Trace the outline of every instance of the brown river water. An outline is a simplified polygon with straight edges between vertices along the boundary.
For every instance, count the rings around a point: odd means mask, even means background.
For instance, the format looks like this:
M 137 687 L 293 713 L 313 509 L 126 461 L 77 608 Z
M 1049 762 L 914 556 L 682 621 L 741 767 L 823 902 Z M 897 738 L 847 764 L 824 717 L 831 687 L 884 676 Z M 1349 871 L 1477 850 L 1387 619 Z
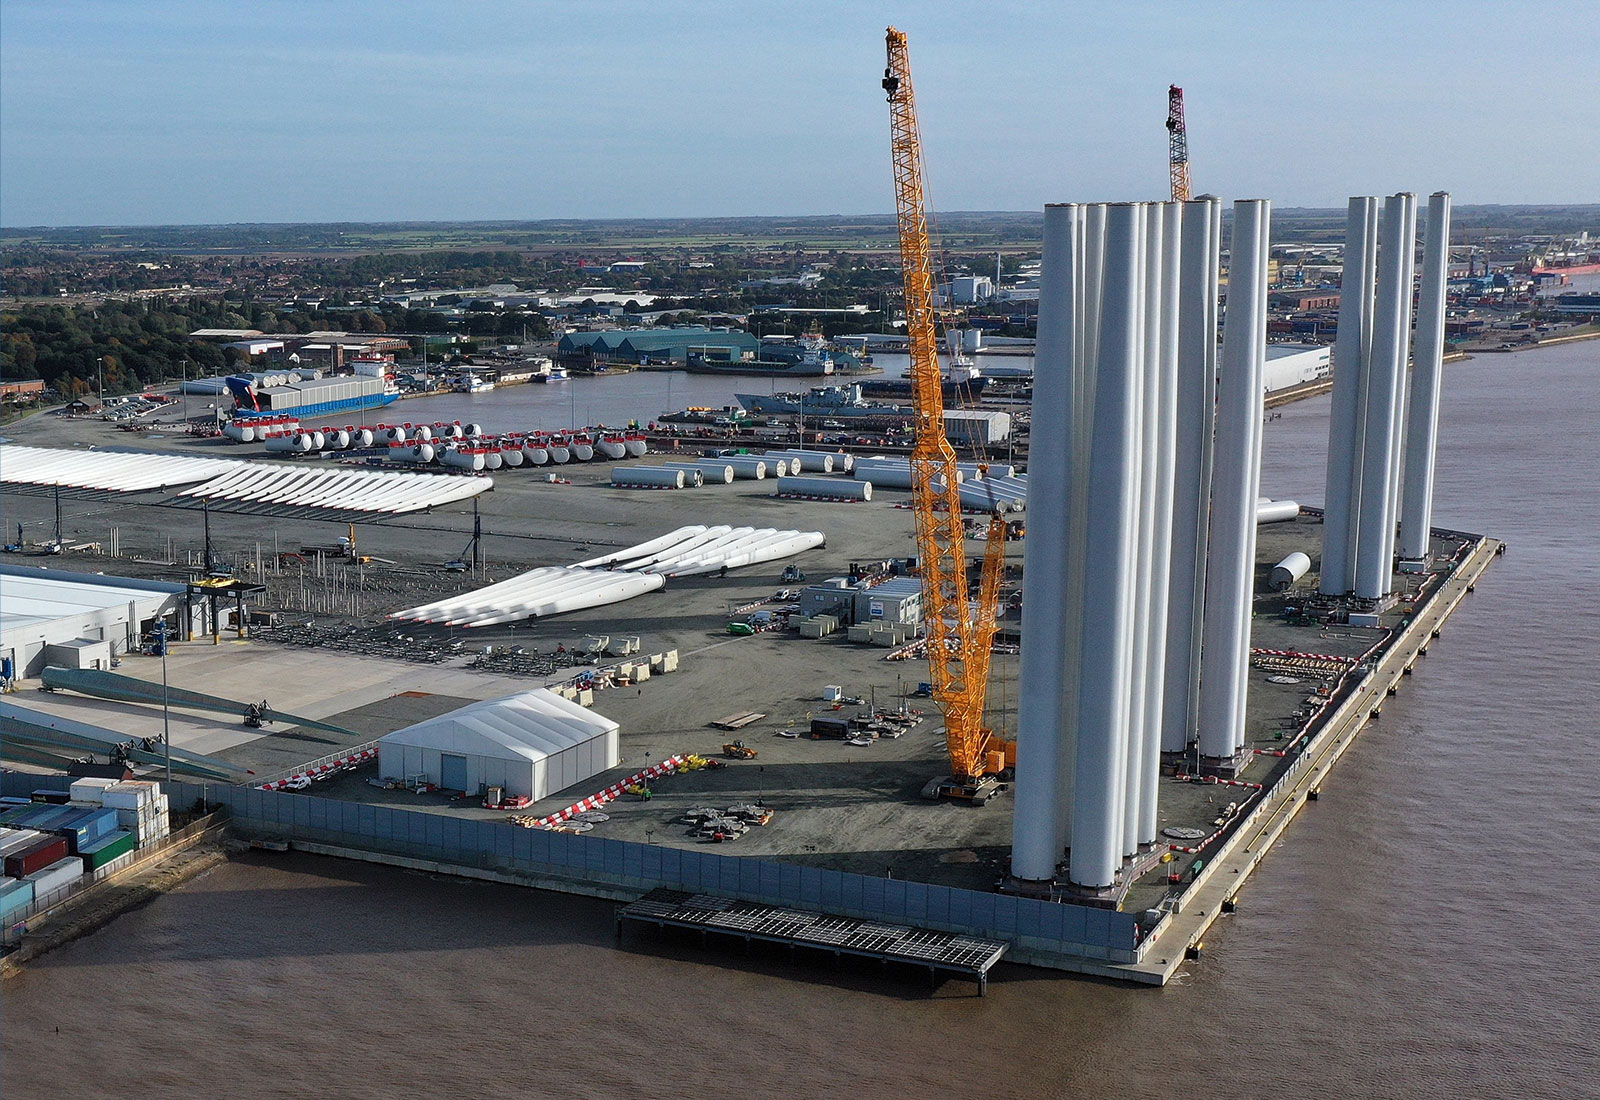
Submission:
M 1600 341 L 1476 359 L 1446 368 L 1436 524 L 1492 534 L 1511 543 L 1424 661 L 1243 891 L 1241 909 L 1209 934 L 1205 959 L 1160 991 L 1002 965 L 983 1000 L 955 980 L 930 993 L 924 978 L 867 968 L 792 965 L 779 954 L 740 955 L 634 932 L 617 948 L 608 903 L 300 855 L 240 859 L 36 962 L 4 987 L 0 1016 L 0 1087 L 5 1097 L 481 1096 L 656 1097 L 747 1095 L 771 1098 L 882 1095 L 1279 1097 L 1600 1097 L 1600 983 L 1592 969 L 1600 947 L 1596 717 L 1600 519 Z M 1328 399 L 1291 405 L 1267 425 L 1263 493 L 1320 502 Z

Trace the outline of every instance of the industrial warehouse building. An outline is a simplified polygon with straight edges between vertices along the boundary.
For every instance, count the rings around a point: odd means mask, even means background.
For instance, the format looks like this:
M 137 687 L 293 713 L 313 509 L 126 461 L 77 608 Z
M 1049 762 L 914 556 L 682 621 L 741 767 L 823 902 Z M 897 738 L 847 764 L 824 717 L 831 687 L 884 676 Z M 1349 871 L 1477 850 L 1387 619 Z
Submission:
M 754 357 L 760 344 L 754 336 L 742 331 L 691 326 L 659 329 L 614 330 L 566 333 L 557 344 L 557 355 L 563 362 L 581 365 L 609 362 L 635 364 L 654 362 L 686 362 L 691 349 L 702 352 L 711 348 L 732 359 Z
M 1323 345 L 1283 344 L 1267 344 L 1266 359 L 1263 375 L 1265 391 L 1270 393 L 1330 377 L 1331 372 L 1330 347 Z
M 619 765 L 618 724 L 543 687 L 498 699 L 482 701 L 391 733 L 379 741 L 380 775 L 409 781 L 421 777 L 439 788 L 474 793 L 498 785 L 508 795 L 542 799 Z
M 61 667 L 109 669 L 111 659 L 137 646 L 140 635 L 153 629 L 157 620 L 166 617 L 174 628 L 180 628 L 188 607 L 185 585 L 0 564 L 0 658 L 9 663 L 10 677 L 33 677 L 48 664 Z

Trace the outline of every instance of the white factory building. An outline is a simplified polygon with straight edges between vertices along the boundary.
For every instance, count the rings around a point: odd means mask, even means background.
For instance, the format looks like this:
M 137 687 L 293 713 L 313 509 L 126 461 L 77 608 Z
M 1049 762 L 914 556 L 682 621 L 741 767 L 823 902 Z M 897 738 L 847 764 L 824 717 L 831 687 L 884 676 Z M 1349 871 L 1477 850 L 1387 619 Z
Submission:
M 171 626 L 180 627 L 187 605 L 185 585 L 0 564 L 0 657 L 9 662 L 11 677 L 33 677 L 47 664 L 63 667 L 109 669 L 111 659 L 137 647 L 140 635 L 152 629 L 157 619 L 170 615 Z
M 1331 348 L 1325 345 L 1279 344 L 1266 344 L 1266 358 L 1264 368 L 1264 390 L 1269 393 L 1291 388 L 1330 377 L 1331 373 Z
M 507 796 L 525 796 L 538 801 L 621 764 L 617 723 L 541 687 L 502 698 L 482 701 L 393 732 L 379 741 L 380 775 L 410 781 L 420 778 L 440 788 L 475 794 L 488 787 L 502 787 Z

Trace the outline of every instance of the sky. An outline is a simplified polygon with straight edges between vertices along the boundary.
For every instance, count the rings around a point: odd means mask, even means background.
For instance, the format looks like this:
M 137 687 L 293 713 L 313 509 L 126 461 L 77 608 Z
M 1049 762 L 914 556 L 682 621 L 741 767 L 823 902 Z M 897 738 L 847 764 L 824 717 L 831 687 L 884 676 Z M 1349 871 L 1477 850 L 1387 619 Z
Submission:
M 784 0 L 551 0 L 547 2 L 318 0 L 79 2 L 72 0 L 5 0 L 0 7 L 0 225 L 15 226 L 860 214 L 893 210 L 882 31 L 891 22 L 908 33 L 931 205 L 936 210 L 1037 210 L 1048 202 L 1165 198 L 1167 85 L 1184 86 L 1195 193 L 1271 198 L 1281 206 L 1342 207 L 1348 195 L 1450 189 L 1458 203 L 1600 203 L 1593 52 L 1600 39 L 1600 3 L 1509 5 L 1446 0 L 1068 3 Z

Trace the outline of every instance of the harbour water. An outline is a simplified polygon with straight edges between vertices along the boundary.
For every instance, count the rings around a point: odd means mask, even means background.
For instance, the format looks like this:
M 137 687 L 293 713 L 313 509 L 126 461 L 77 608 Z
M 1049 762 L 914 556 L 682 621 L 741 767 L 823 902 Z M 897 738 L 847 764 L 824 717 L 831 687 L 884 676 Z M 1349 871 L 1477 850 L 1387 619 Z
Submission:
M 599 424 L 623 426 L 634 420 L 644 424 L 664 413 L 692 406 L 719 407 L 735 404 L 735 392 L 763 394 L 792 391 L 848 381 L 850 376 L 827 378 L 787 378 L 767 376 L 724 376 L 689 374 L 682 371 L 639 371 L 592 376 L 576 376 L 564 383 L 509 386 L 478 394 L 450 393 L 401 401 L 369 419 L 393 422 L 477 421 L 489 432 L 550 431 Z M 882 373 L 865 377 L 899 378 L 909 366 L 908 355 L 876 354 L 874 364 Z M 1031 357 L 1005 356 L 996 360 L 1005 366 L 1031 366 Z
M 642 937 L 614 946 L 609 904 L 298 855 L 237 860 L 39 961 L 6 985 L 0 1085 L 7 1096 L 246 1095 L 426 1096 L 467 1089 L 605 1097 L 659 1097 L 755 1090 L 777 1098 L 966 1092 L 998 1097 L 1099 1093 L 1200 1097 L 1542 1097 L 1594 1095 L 1600 1063 L 1592 1022 L 1600 1012 L 1600 985 L 1591 974 L 1600 934 L 1592 909 L 1600 857 L 1591 841 L 1600 771 L 1595 714 L 1600 624 L 1590 605 L 1600 582 L 1600 341 L 1474 359 L 1446 367 L 1435 524 L 1492 534 L 1511 544 L 1418 667 L 1243 891 L 1240 910 L 1213 929 L 1202 961 L 1159 992 L 1009 966 L 997 970 L 987 999 L 952 981 L 930 997 L 923 979 L 881 978 L 873 968 L 811 968 Z M 1266 426 L 1263 494 L 1321 501 L 1328 398 L 1288 405 Z M 617 402 L 632 401 L 646 418 L 667 407 L 663 375 L 603 379 Z M 569 396 L 555 386 L 522 388 L 562 409 Z M 723 404 L 693 395 L 692 381 L 673 404 Z

